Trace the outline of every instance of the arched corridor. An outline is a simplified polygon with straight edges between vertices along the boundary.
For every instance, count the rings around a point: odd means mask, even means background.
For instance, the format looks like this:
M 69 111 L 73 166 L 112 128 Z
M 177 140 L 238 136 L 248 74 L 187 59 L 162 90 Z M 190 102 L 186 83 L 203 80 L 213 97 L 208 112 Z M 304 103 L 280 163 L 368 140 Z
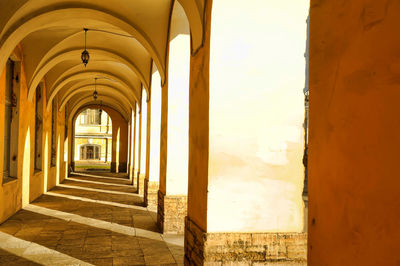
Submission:
M 400 207 L 397 162 L 400 139 L 398 74 L 400 67 L 398 62 L 400 41 L 398 33 L 400 4 L 395 1 L 354 0 L 350 1 L 324 0 L 112 0 L 0 0 L 0 264 L 91 265 L 333 265 L 399 265 L 398 251 Z

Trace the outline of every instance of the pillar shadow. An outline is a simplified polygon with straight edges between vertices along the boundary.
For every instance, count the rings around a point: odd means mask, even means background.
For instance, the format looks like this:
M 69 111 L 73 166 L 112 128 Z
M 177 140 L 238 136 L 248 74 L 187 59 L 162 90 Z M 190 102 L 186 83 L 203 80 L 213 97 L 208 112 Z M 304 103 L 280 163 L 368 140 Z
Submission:
M 37 266 L 42 265 L 16 255 L 0 248 L 0 265 L 3 266 L 16 265 L 33 266 Z
M 80 200 L 67 198 L 63 197 L 59 197 L 53 194 L 51 195 L 45 194 L 40 197 L 31 204 L 34 205 L 71 214 L 73 214 L 85 217 L 125 226 L 138 228 L 154 232 L 160 233 L 160 232 L 154 220 L 149 212 L 144 207 L 143 210 L 136 208 L 126 208 L 118 206 L 113 206 L 111 202 L 107 204 L 92 202 L 88 202 Z
M 25 262 L 17 265 L 39 265 L 34 262 L 46 265 L 52 264 L 39 262 L 49 262 L 56 257 L 62 255 L 67 255 L 71 260 L 75 259 L 95 265 L 158 265 L 162 264 L 175 265 L 183 263 L 183 246 L 176 245 L 160 240 L 151 239 L 141 236 L 133 236 L 104 229 L 97 228 L 95 224 L 84 224 L 41 214 L 33 211 L 21 210 L 0 226 L 0 232 L 4 233 L 10 236 L 10 243 L 22 240 L 29 241 L 36 244 L 32 250 L 32 246 L 24 248 L 31 250 L 19 250 L 20 255 L 10 255 L 6 248 L 0 252 L 0 262 L 11 260 Z M 31 254 L 34 250 L 36 262 L 25 261 L 24 254 Z M 49 250 L 54 251 L 50 254 Z
M 104 201 L 115 203 L 137 206 L 143 207 L 143 198 L 135 194 L 130 195 L 122 194 L 115 194 L 104 192 L 85 190 L 85 188 L 73 187 L 67 187 L 57 186 L 51 190 L 52 193 L 56 193 L 60 194 L 67 195 L 95 200 Z

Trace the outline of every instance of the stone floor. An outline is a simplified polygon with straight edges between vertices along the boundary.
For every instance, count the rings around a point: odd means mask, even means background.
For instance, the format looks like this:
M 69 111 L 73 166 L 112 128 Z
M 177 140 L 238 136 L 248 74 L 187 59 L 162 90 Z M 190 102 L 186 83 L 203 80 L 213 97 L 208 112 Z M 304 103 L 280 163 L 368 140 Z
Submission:
M 156 213 L 150 211 L 143 207 L 143 198 L 136 194 L 136 189 L 131 186 L 126 176 L 122 175 L 112 175 L 108 173 L 73 174 L 72 176 L 45 194 L 0 225 L 0 265 L 183 265 L 183 236 L 169 236 L 160 234 L 156 225 Z

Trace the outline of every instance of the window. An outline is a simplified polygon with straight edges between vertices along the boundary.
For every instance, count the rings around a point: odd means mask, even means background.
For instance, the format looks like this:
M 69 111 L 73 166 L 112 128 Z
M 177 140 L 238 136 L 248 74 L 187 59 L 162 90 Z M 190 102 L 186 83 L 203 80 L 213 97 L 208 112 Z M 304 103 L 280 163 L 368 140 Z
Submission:
M 38 171 L 42 170 L 42 143 L 43 137 L 42 133 L 43 129 L 43 107 L 42 90 L 41 85 L 39 85 L 36 90 L 35 109 L 35 161 L 35 170 Z
M 57 114 L 57 108 L 55 100 L 53 100 L 52 107 L 52 119 L 51 144 L 51 166 L 56 166 L 56 152 L 57 154 L 56 145 L 56 130 L 57 122 L 56 124 Z
M 100 145 L 92 144 L 85 144 L 80 147 L 80 160 L 100 160 L 100 155 L 101 147 Z
M 12 132 L 11 133 L 12 127 L 13 105 L 12 100 L 13 94 L 12 89 L 13 91 L 14 64 L 14 61 L 8 60 L 6 67 L 6 80 L 5 97 L 4 126 L 3 159 L 3 183 L 6 182 L 7 178 L 11 176 L 10 169 L 11 171 L 11 154 Z
M 81 125 L 100 125 L 101 123 L 101 111 L 100 113 L 99 109 L 87 109 L 80 114 L 80 116 L 79 120 Z

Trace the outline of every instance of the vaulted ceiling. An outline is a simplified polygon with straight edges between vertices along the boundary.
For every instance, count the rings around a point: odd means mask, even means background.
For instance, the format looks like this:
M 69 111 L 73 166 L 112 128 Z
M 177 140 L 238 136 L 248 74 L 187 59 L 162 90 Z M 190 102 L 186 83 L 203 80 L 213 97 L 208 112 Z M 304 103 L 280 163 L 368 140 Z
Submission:
M 170 23 L 189 23 L 192 45 L 192 53 L 202 45 L 204 0 L 126 0 L 17 0 L 1 0 L 0 5 L 0 63 L 1 69 L 15 47 L 20 44 L 22 48 L 28 89 L 28 99 L 33 100 L 35 90 L 40 82 L 45 81 L 47 92 L 49 110 L 53 99 L 59 99 L 59 110 L 67 106 L 70 111 L 79 109 L 83 105 L 94 104 L 92 95 L 95 77 L 99 96 L 98 101 L 119 111 L 124 116 L 129 116 L 131 109 L 135 110 L 135 104 L 141 102 L 142 89 L 146 89 L 150 96 L 150 82 L 154 64 L 161 77 L 162 84 L 166 78 L 166 56 L 168 39 L 175 36 L 180 32 L 170 32 L 169 27 Z M 87 67 L 83 65 L 80 57 L 84 47 L 85 34 L 83 28 L 88 28 L 87 37 L 87 49 L 91 55 Z M 182 34 L 186 34 L 184 27 L 182 27 Z M 173 13 L 176 18 L 171 19 Z

